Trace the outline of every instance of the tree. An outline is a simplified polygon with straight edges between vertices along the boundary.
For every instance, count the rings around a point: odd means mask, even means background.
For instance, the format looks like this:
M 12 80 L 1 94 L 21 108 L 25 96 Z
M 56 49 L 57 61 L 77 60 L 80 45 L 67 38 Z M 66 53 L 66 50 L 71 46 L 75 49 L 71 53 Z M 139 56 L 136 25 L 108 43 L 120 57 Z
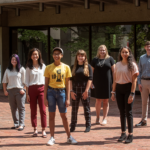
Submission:
M 48 51 L 48 40 L 47 35 L 45 35 L 42 31 L 36 30 L 19 29 L 18 29 L 18 35 L 19 33 L 18 38 L 21 42 L 22 40 L 23 47 L 24 47 L 23 51 L 24 49 L 25 59 L 25 64 L 27 61 L 27 59 L 29 51 L 31 48 L 36 47 L 37 47 L 38 49 L 39 45 L 40 42 L 44 44 L 44 49 L 47 53 Z M 51 45 L 50 43 L 51 47 L 55 47 L 56 43 L 54 39 L 51 37 L 50 36 L 51 40 L 50 38 Z
M 113 47 L 120 47 L 120 42 L 122 38 L 122 32 L 126 30 L 125 29 L 123 26 L 117 25 L 119 26 L 93 26 L 92 29 L 92 57 L 96 56 L 98 46 L 104 44 L 107 46 L 108 50 Z M 68 27 L 68 30 L 70 30 L 72 34 L 72 36 L 71 40 L 66 43 L 67 49 L 72 52 L 70 53 L 74 56 L 77 51 L 77 50 L 82 49 L 86 51 L 88 55 L 89 49 L 89 27 L 77 27 L 77 29 L 76 30 L 70 27 Z M 65 28 L 64 32 L 67 32 L 67 29 Z M 115 40 L 117 39 L 118 41 Z M 62 28 L 61 29 L 62 31 Z
M 93 26 L 92 29 L 92 57 L 95 57 L 97 52 L 97 49 L 99 45 L 104 44 L 106 45 L 109 51 L 110 51 L 110 48 L 120 47 L 120 43 L 122 36 L 122 32 L 125 31 L 125 28 L 119 25 L 117 26 Z M 77 50 L 82 49 L 86 51 L 88 56 L 89 54 L 89 27 L 87 26 L 85 27 L 74 27 L 76 28 L 70 27 L 63 27 L 59 29 L 63 32 L 70 32 L 71 36 L 71 38 L 66 44 L 67 50 L 70 51 L 72 56 L 74 56 L 77 51 Z M 22 40 L 22 42 L 24 49 L 23 49 L 25 56 L 25 63 L 27 60 L 27 58 L 29 50 L 34 47 L 39 47 L 38 43 L 40 42 L 44 44 L 44 49 L 47 53 L 48 51 L 48 44 L 47 35 L 46 35 L 41 31 L 36 30 L 18 29 L 19 36 L 18 37 L 21 42 Z M 56 46 L 56 42 L 51 36 L 50 39 L 51 50 Z M 58 30 L 58 28 L 53 28 L 54 30 Z

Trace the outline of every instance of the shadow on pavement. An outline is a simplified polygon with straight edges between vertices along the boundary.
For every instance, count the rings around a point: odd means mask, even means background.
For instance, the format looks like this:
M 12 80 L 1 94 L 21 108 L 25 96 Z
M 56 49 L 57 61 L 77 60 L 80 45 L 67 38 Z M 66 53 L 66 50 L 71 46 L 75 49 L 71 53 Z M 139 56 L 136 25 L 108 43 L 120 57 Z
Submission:
M 42 143 L 38 144 L 12 144 L 4 145 L 0 145 L 0 147 L 17 147 L 15 146 L 20 147 L 33 146 L 42 146 L 47 145 L 45 143 Z

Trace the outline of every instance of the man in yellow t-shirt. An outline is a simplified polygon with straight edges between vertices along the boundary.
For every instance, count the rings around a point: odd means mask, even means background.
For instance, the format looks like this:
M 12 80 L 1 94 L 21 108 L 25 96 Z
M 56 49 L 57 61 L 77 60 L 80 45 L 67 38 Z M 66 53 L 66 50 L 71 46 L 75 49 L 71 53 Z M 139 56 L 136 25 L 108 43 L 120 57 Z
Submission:
M 71 144 L 77 144 L 77 142 L 70 134 L 69 125 L 67 119 L 67 114 L 66 116 L 67 110 L 68 105 L 69 107 L 70 101 L 70 83 L 71 71 L 69 66 L 61 62 L 61 58 L 63 57 L 63 52 L 62 48 L 58 47 L 57 47 L 53 49 L 53 55 L 54 63 L 51 64 L 46 67 L 44 75 L 45 77 L 44 99 L 45 106 L 46 105 L 49 109 L 49 122 L 51 137 L 47 144 L 47 145 L 51 145 L 55 144 L 54 133 L 55 118 L 56 104 L 58 105 L 59 110 L 63 123 L 64 127 L 68 137 L 67 142 Z

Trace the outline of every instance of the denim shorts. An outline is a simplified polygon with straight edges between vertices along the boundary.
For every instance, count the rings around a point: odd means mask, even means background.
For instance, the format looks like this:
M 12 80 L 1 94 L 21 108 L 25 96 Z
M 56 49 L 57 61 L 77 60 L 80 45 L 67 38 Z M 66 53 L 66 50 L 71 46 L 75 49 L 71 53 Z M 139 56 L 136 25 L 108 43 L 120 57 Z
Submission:
M 48 87 L 47 96 L 48 104 L 49 112 L 55 112 L 56 110 L 56 105 L 57 103 L 58 107 L 60 113 L 65 113 L 67 112 L 66 103 L 65 104 L 66 100 L 66 90 L 62 89 L 58 90 L 57 88 L 57 90 L 49 88 Z

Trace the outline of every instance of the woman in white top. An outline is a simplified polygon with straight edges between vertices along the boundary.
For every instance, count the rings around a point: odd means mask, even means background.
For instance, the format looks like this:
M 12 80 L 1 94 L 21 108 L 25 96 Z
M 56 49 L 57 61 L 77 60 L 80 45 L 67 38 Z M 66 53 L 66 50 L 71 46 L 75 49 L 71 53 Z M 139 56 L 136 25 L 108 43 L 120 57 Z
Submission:
M 20 131 L 22 131 L 24 128 L 25 109 L 25 101 L 26 97 L 25 90 L 25 71 L 24 67 L 21 67 L 20 63 L 19 56 L 15 54 L 14 53 L 11 57 L 8 68 L 6 70 L 3 79 L 2 84 L 3 82 L 3 88 L 5 96 L 8 96 L 8 98 L 10 106 L 13 119 L 14 123 L 14 127 L 10 128 L 13 129 L 17 129 Z
M 44 73 L 46 67 L 45 64 L 43 64 L 42 56 L 40 50 L 36 48 L 34 48 L 29 51 L 29 52 L 27 64 L 26 73 L 26 81 L 27 93 L 26 91 L 27 102 L 31 103 L 30 104 L 31 114 L 31 121 L 33 128 L 34 126 L 34 130 L 33 137 L 34 137 L 38 136 L 37 125 L 37 103 L 38 101 L 40 111 L 41 119 L 42 133 L 42 137 L 45 138 L 46 138 L 45 126 L 46 127 L 47 127 L 46 116 L 46 107 L 44 104 L 44 86 L 45 82 Z

